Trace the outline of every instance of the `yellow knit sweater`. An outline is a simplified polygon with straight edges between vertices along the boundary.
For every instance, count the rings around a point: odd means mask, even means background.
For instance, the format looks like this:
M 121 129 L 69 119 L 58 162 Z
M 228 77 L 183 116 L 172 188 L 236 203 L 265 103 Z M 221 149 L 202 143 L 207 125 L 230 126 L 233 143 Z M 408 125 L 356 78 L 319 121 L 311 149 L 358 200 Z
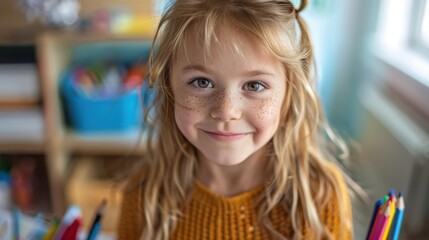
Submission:
M 172 234 L 170 239 L 185 240 L 217 240 L 234 239 L 238 240 L 245 239 L 269 239 L 267 234 L 257 223 L 257 210 L 254 206 L 258 195 L 263 190 L 263 186 L 231 198 L 224 197 L 212 192 L 196 180 L 193 195 L 191 200 L 184 210 L 184 217 L 179 220 L 176 230 Z M 122 206 L 118 232 L 118 239 L 130 240 L 139 239 L 142 232 L 142 225 L 138 220 L 140 215 L 138 206 L 139 198 L 138 194 L 142 191 L 135 190 L 125 193 Z M 339 221 L 338 207 L 334 198 L 329 203 L 326 208 L 319 212 L 322 221 L 330 230 L 334 235 L 335 239 L 339 239 L 340 230 L 345 227 Z M 272 211 L 271 217 L 274 227 L 289 239 L 293 236 L 291 221 L 289 215 L 283 208 L 279 206 Z M 348 216 L 351 217 L 350 204 L 347 191 L 344 183 L 340 177 L 341 182 L 339 183 L 343 192 L 347 197 L 347 207 Z M 302 232 L 303 239 L 313 239 L 310 231 L 307 229 Z M 347 232 L 346 239 L 352 239 L 351 232 Z

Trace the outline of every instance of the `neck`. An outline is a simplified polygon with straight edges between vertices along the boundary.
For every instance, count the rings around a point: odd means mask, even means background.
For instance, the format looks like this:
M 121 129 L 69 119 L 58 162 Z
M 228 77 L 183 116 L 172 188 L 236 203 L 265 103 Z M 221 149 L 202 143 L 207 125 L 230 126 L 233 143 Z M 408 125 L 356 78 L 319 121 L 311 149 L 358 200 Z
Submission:
M 264 147 L 257 151 L 239 164 L 232 166 L 225 166 L 216 164 L 199 153 L 198 157 L 199 161 L 196 178 L 199 181 L 209 189 L 217 194 L 228 197 L 234 196 L 248 191 L 260 186 L 266 182 L 266 168 L 268 164 L 269 158 L 267 154 L 266 147 Z

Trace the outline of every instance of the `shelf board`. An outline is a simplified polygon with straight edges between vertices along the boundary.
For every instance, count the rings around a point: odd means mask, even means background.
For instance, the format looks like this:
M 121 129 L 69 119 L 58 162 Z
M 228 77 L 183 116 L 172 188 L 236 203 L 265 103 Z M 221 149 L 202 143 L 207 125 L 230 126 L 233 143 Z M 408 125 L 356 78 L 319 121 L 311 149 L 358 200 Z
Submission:
M 101 33 L 83 32 L 73 31 L 69 32 L 59 31 L 49 31 L 42 34 L 42 36 L 74 44 L 84 43 L 99 42 L 104 42 L 108 41 L 115 42 L 140 41 L 145 40 L 152 40 L 155 32 L 139 33 L 118 34 L 112 33 Z
M 40 30 L 40 28 L 25 28 L 14 31 L 15 30 L 8 30 L 10 31 L 0 33 L 0 46 L 25 46 L 34 45 L 36 40 L 36 32 Z M 24 32 L 27 31 L 27 33 Z
M 144 131 L 141 135 L 139 130 L 132 131 L 123 133 L 110 133 L 88 134 L 82 134 L 74 132 L 71 130 L 67 130 L 65 140 L 65 145 L 70 152 L 75 153 L 93 154 L 114 155 L 139 154 L 144 153 L 145 149 L 145 143 L 147 136 Z M 141 138 L 139 147 L 138 145 L 140 136 Z
M 0 153 L 4 154 L 5 153 L 14 153 L 12 154 L 21 153 L 32 153 L 30 154 L 39 153 L 44 153 L 46 149 L 45 144 L 43 141 L 34 141 L 28 140 L 30 141 L 20 140 L 10 140 L 0 139 Z
M 42 108 L 35 106 L 26 108 L 18 108 L 14 109 L 4 108 L 0 109 L 0 152 L 5 153 L 21 153 L 19 152 L 37 153 L 45 151 L 45 132 Z

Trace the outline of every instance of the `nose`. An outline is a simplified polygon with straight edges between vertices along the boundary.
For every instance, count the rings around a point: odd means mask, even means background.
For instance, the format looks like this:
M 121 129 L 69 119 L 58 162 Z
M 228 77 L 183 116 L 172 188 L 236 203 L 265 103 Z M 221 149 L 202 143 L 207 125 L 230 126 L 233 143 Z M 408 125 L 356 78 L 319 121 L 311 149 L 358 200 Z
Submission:
M 239 97 L 236 97 L 234 93 L 225 90 L 221 92 L 220 92 L 215 98 L 212 103 L 212 106 L 210 112 L 210 116 L 214 119 L 221 121 L 225 121 L 226 122 L 240 119 L 242 114 L 242 112 L 240 108 L 240 101 Z

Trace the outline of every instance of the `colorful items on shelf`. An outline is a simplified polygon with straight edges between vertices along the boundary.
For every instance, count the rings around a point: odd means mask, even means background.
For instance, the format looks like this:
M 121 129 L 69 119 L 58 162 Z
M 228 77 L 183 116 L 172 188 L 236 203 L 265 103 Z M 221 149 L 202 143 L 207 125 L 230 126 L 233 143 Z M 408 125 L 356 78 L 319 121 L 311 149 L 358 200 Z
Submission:
M 155 17 L 151 15 L 135 14 L 123 8 L 101 8 L 96 11 L 89 16 L 80 20 L 78 27 L 81 30 L 100 33 L 110 33 L 127 35 L 132 34 L 136 34 L 149 35 L 153 34 L 157 24 L 155 23 L 157 22 Z
M 9 209 L 13 206 L 19 207 L 21 209 L 26 212 L 39 211 L 49 211 L 49 195 L 46 187 L 47 183 L 47 176 L 45 170 L 45 165 L 42 156 L 36 155 L 11 155 L 0 155 L 0 209 Z
M 10 175 L 8 172 L 4 171 L 0 168 L 0 208 L 9 208 L 12 204 L 12 195 Z
M 145 73 L 144 68 L 144 64 L 140 63 L 133 65 L 127 69 L 124 65 L 117 65 L 96 63 L 85 67 L 75 66 L 66 69 L 60 80 L 62 84 L 61 88 L 67 121 L 70 127 L 77 132 L 85 134 L 111 132 L 121 132 L 134 131 L 141 128 L 142 114 L 142 104 L 144 104 L 150 91 L 146 91 L 146 86 L 142 84 Z
M 16 204 L 22 209 L 26 211 L 32 209 L 33 199 L 33 188 L 32 181 L 34 173 L 35 166 L 35 162 L 30 160 L 28 161 L 20 161 L 17 163 L 15 163 L 11 170 L 11 179 L 12 179 L 11 183 L 13 191 L 13 198 Z
M 118 96 L 139 86 L 143 81 L 145 73 L 145 66 L 141 63 L 136 64 L 127 69 L 121 65 L 105 64 L 97 63 L 87 67 L 80 67 L 80 66 L 73 68 L 72 76 L 71 80 L 76 90 L 85 94 L 86 96 L 97 99 L 106 99 Z

